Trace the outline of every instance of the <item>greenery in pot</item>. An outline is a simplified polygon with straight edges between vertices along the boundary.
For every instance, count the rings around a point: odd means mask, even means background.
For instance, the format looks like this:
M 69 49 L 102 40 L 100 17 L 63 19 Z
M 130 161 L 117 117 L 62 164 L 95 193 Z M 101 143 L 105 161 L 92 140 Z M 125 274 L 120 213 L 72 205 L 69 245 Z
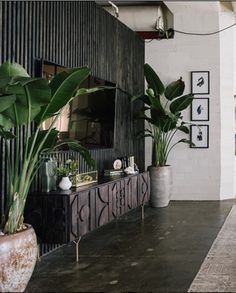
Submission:
M 56 168 L 56 174 L 60 176 L 60 177 L 64 177 L 73 176 L 77 174 L 78 174 L 79 163 L 78 160 L 75 160 L 70 159 L 66 160 L 65 164 L 60 164 L 59 167 Z
M 188 108 L 191 104 L 194 98 L 192 94 L 183 95 L 185 87 L 185 84 L 181 77 L 176 81 L 174 81 L 165 87 L 156 73 L 149 64 L 144 64 L 144 73 L 147 84 L 146 94 L 140 96 L 132 97 L 132 101 L 139 100 L 145 102 L 144 113 L 138 114 L 138 118 L 146 120 L 149 124 L 149 128 L 147 128 L 140 134 L 145 137 L 151 137 L 153 142 L 152 162 L 152 166 L 165 166 L 169 155 L 171 151 L 177 144 L 182 143 L 192 144 L 190 140 L 183 138 L 175 142 L 173 140 L 177 132 L 182 132 L 189 135 L 189 128 L 185 125 L 190 124 L 183 121 L 182 111 Z
M 53 127 L 64 106 L 74 98 L 86 93 L 90 93 L 102 89 L 100 88 L 93 88 L 89 89 L 79 88 L 81 82 L 87 78 L 90 73 L 90 69 L 86 67 L 68 69 L 56 75 L 53 80 L 49 83 L 43 78 L 31 78 L 26 71 L 21 65 L 7 61 L 0 66 L 0 135 L 5 142 L 7 153 L 7 160 L 8 182 L 4 212 L 1 223 L 0 230 L 5 234 L 11 234 L 24 229 L 23 215 L 26 201 L 30 186 L 43 161 L 39 154 L 43 152 L 46 154 L 66 144 L 71 148 L 79 152 L 90 166 L 94 165 L 94 162 L 87 150 L 74 140 L 62 140 L 58 139 L 58 131 Z M 46 130 L 41 130 L 42 123 L 48 118 L 52 118 L 50 127 Z M 20 135 L 20 130 L 23 125 L 25 130 L 23 146 Z M 15 150 L 15 157 L 11 152 L 10 140 L 14 140 Z

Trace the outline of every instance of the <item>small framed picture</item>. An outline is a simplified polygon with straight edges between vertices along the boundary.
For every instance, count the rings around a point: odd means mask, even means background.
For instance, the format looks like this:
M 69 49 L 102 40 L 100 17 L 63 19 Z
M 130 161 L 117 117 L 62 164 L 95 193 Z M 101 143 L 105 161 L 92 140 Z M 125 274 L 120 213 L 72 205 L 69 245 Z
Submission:
M 210 81 L 209 83 L 210 76 L 210 72 L 208 71 L 192 71 L 191 74 L 191 90 L 192 94 L 209 94 L 210 92 Z
M 190 145 L 191 148 L 208 148 L 209 146 L 209 125 L 191 125 L 190 128 L 190 138 L 191 142 L 195 145 Z
M 194 98 L 192 102 L 191 109 L 191 120 L 194 121 L 209 121 L 209 98 Z

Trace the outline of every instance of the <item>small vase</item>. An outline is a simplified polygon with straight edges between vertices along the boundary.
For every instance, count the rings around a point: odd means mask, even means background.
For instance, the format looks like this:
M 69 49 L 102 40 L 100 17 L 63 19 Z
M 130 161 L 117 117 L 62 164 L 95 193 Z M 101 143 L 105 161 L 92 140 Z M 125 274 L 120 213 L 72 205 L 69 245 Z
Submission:
M 69 178 L 70 177 L 62 177 L 62 178 L 59 184 L 60 189 L 65 190 L 69 190 L 71 188 L 72 184 Z

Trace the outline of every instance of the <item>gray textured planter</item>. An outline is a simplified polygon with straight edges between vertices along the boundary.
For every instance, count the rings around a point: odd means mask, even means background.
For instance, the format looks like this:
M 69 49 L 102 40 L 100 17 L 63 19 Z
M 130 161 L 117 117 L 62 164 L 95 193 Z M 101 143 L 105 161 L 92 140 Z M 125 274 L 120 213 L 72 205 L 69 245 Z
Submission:
M 33 272 L 36 263 L 37 255 L 37 242 L 36 235 L 33 228 L 29 224 L 27 229 L 22 231 L 11 235 L 0 236 L 0 292 L 23 292 L 25 289 Z
M 171 166 L 156 167 L 150 166 L 148 168 L 150 176 L 150 205 L 153 207 L 164 207 L 168 206 L 170 200 L 172 187 L 172 171 Z

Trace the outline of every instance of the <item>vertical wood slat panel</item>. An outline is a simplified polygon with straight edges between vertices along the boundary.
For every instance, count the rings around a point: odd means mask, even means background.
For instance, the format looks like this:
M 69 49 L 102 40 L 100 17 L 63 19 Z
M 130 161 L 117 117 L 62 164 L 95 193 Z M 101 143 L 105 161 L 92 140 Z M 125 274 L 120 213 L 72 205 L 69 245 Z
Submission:
M 34 59 L 45 59 L 67 67 L 87 65 L 91 67 L 93 75 L 116 83 L 123 89 L 128 91 L 132 94 L 143 90 L 142 66 L 144 59 L 144 44 L 135 34 L 102 8 L 91 1 L 0 1 L 0 63 L 9 59 L 23 65 L 31 75 L 35 74 L 36 64 Z M 114 149 L 92 150 L 91 153 L 97 162 L 99 170 L 112 167 L 112 161 L 119 156 L 135 155 L 140 168 L 144 168 L 144 151 L 142 143 L 133 140 L 134 131 L 140 129 L 140 123 L 130 121 L 133 114 L 132 107 L 125 95 L 117 90 L 114 142 Z M 6 188 L 6 151 L 4 142 L 0 140 L 0 199 L 1 212 L 3 211 L 4 195 Z M 24 140 L 25 132 L 23 128 L 20 133 L 22 146 Z M 13 159 L 15 156 L 15 146 L 12 142 L 11 147 Z M 82 170 L 87 170 L 84 162 Z M 36 181 L 34 189 L 39 185 Z M 23 155 L 23 149 L 20 154 Z

